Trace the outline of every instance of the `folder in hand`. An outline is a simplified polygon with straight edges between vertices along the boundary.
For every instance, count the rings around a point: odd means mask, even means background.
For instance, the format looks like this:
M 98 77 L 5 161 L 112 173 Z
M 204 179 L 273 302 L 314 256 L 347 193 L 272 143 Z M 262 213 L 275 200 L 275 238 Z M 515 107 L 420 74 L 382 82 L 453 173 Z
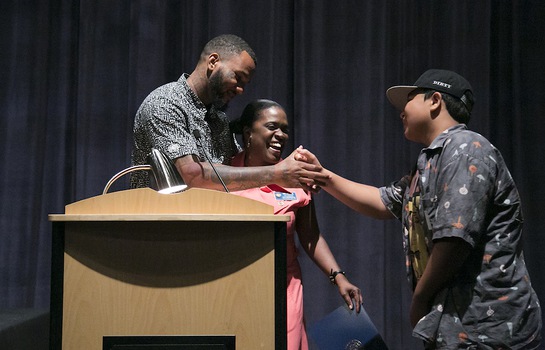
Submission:
M 349 309 L 346 305 L 338 308 L 314 324 L 309 330 L 309 335 L 312 342 L 321 350 L 386 350 L 388 349 L 381 336 L 373 323 L 362 306 L 359 313 Z

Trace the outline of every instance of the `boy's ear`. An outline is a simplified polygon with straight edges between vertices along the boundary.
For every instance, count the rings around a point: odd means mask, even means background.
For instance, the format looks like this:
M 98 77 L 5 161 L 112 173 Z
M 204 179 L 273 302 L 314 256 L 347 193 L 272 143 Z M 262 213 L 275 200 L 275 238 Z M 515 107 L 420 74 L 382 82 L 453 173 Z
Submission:
M 440 92 L 434 92 L 432 96 L 430 98 L 431 105 L 433 109 L 440 107 L 442 100 L 442 96 Z

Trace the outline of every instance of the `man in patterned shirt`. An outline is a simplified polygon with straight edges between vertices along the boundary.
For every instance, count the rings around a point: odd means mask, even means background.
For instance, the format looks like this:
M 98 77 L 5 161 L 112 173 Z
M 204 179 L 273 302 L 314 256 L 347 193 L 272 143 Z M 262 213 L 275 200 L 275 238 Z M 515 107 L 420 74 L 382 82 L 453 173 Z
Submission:
M 499 151 L 484 137 L 466 128 L 474 102 L 471 86 L 462 76 L 450 71 L 433 69 L 427 71 L 411 86 L 396 86 L 387 90 L 387 98 L 400 111 L 406 139 L 425 145 L 421 151 L 414 169 L 410 174 L 388 186 L 378 188 L 349 181 L 325 169 L 322 171 L 331 177 L 322 185 L 325 190 L 347 205 L 362 214 L 381 219 L 396 218 L 402 221 L 404 248 L 407 257 L 408 277 L 414 292 L 410 312 L 413 336 L 423 339 L 426 349 L 537 349 L 540 343 L 541 315 L 539 302 L 530 282 L 522 251 L 522 214 L 521 203 L 516 186 Z M 317 165 L 321 165 L 314 155 L 304 149 L 297 157 Z
M 240 190 L 274 183 L 287 187 L 300 187 L 307 188 L 314 183 L 314 179 L 323 179 L 323 175 L 319 173 L 322 168 L 294 160 L 295 151 L 282 162 L 269 166 L 245 168 L 228 166 L 232 157 L 241 149 L 229 129 L 229 120 L 222 110 L 232 98 L 243 93 L 245 87 L 253 76 L 257 61 L 254 51 L 244 40 L 235 35 L 225 34 L 214 38 L 205 45 L 197 65 L 191 74 L 184 74 L 175 82 L 171 82 L 156 89 L 147 96 L 136 113 L 134 128 L 134 147 L 131 161 L 136 165 L 145 164 L 152 148 L 162 151 L 172 160 L 188 186 L 222 190 L 223 186 L 211 167 L 206 161 L 206 154 L 216 164 L 216 168 L 229 190 Z M 131 187 L 146 187 L 150 185 L 148 173 L 143 171 L 131 173 Z M 200 140 L 196 140 L 195 131 L 200 135 Z

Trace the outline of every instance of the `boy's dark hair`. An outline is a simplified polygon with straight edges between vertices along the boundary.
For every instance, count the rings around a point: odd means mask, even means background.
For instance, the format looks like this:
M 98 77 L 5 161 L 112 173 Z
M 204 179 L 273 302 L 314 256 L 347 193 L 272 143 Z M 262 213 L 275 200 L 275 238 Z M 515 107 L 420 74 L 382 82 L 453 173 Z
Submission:
M 226 58 L 230 57 L 234 55 L 238 55 L 245 51 L 247 52 L 254 62 L 255 65 L 257 65 L 257 59 L 255 54 L 253 50 L 246 41 L 239 37 L 235 35 L 231 34 L 224 34 L 216 37 L 210 40 L 205 46 L 202 51 L 201 56 L 207 56 L 215 52 Z
M 452 117 L 459 123 L 468 124 L 471 116 L 471 114 L 465 104 L 459 99 L 449 94 L 434 90 L 430 89 L 417 89 L 419 93 L 423 93 L 425 100 L 429 99 L 435 92 L 439 92 L 441 94 L 446 106 L 447 110 Z M 473 96 L 470 90 L 467 90 L 464 95 L 467 101 L 473 105 Z

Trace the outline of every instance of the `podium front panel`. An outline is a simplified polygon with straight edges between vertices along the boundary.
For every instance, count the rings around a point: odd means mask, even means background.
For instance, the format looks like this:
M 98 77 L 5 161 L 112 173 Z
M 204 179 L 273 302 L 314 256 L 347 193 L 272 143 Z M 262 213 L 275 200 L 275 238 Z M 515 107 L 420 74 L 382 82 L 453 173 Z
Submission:
M 126 336 L 235 335 L 237 349 L 286 349 L 286 337 L 285 222 L 249 221 L 217 221 L 212 219 L 202 221 L 80 221 L 54 222 L 54 242 L 53 247 L 51 344 L 53 349 L 102 349 L 103 336 Z

